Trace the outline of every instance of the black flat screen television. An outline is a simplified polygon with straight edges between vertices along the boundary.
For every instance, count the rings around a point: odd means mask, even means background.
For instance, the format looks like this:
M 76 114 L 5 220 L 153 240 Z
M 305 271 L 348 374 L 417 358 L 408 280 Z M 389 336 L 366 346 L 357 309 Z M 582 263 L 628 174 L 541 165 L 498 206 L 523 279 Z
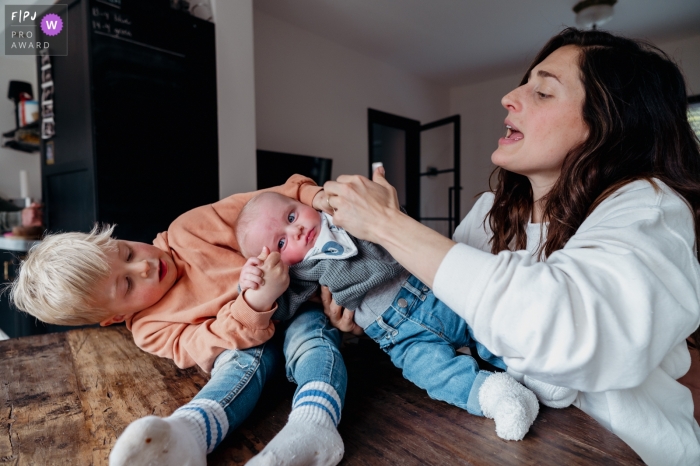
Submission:
M 256 158 L 257 168 L 257 189 L 262 189 L 280 185 L 285 183 L 290 176 L 294 174 L 300 174 L 312 178 L 319 186 L 331 179 L 332 163 L 332 159 L 263 150 L 257 150 Z

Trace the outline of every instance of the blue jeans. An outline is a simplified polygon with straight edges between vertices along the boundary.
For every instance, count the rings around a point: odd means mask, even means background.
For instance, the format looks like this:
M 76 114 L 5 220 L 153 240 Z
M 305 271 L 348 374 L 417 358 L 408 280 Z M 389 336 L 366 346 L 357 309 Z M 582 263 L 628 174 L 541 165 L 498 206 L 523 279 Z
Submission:
M 339 351 L 341 336 L 340 332 L 331 326 L 321 309 L 302 307 L 293 319 L 278 326 L 277 332 L 284 332 L 283 346 L 287 378 L 298 385 L 297 391 L 308 382 L 321 381 L 333 386 L 344 405 L 347 383 L 347 374 L 344 362 Z M 259 346 L 243 350 L 227 350 L 221 353 L 216 360 L 209 381 L 193 399 L 210 399 L 217 402 L 223 407 L 229 422 L 229 433 L 238 428 L 251 413 L 261 394 L 264 385 L 279 366 L 282 355 L 275 341 L 271 341 Z
M 474 339 L 471 329 L 464 320 L 434 296 L 433 292 L 416 277 L 410 276 L 403 285 L 390 308 L 365 329 L 366 334 L 376 341 L 389 356 L 395 365 L 403 370 L 404 377 L 427 391 L 432 398 L 450 403 L 479 416 L 483 415 L 478 400 L 478 390 L 485 379 L 493 373 L 481 370 L 473 357 L 457 353 L 457 349 L 465 346 L 475 349 L 483 360 L 501 369 L 507 368 L 501 358 L 494 356 L 489 350 Z

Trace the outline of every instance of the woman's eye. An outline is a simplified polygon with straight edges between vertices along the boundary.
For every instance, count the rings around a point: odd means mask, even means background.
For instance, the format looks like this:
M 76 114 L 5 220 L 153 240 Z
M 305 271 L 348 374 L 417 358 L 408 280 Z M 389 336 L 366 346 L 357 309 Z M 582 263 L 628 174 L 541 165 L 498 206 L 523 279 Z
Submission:
M 126 277 L 127 289 L 127 293 L 131 290 L 132 286 L 132 282 L 130 278 L 128 277 Z
M 536 92 L 538 96 L 539 97 L 544 99 L 545 98 L 549 97 L 550 96 L 546 94 L 538 91 L 539 92 Z
M 277 245 L 278 249 L 279 250 L 283 249 L 284 245 L 286 244 L 286 240 L 284 239 L 280 239 L 282 240 L 279 240 Z
M 288 220 L 291 224 L 296 218 L 296 213 L 293 212 L 288 215 Z
M 127 252 L 127 256 L 126 261 L 129 262 L 132 258 L 132 254 L 133 254 L 131 249 L 128 249 Z

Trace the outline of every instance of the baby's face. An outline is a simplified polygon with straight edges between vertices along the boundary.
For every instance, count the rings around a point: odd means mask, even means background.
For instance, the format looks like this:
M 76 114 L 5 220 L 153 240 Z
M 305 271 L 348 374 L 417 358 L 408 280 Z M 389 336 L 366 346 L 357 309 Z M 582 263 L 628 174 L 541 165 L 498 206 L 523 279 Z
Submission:
M 306 254 L 313 246 L 320 231 L 321 223 L 320 213 L 312 208 L 290 198 L 274 196 L 261 201 L 257 207 L 258 217 L 248 225 L 250 230 L 247 234 L 249 250 L 258 255 L 264 246 L 268 247 L 271 252 L 279 252 L 282 260 L 288 267 L 302 261 Z

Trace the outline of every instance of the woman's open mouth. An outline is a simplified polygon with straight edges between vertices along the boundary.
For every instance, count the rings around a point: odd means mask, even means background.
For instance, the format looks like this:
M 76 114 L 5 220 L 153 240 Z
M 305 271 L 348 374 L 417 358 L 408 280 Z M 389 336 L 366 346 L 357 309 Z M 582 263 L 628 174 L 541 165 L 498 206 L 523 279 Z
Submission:
M 516 128 L 511 125 L 507 124 L 506 125 L 506 130 L 505 137 L 503 137 L 507 140 L 517 141 L 522 140 L 524 136 L 522 132 L 521 132 Z

